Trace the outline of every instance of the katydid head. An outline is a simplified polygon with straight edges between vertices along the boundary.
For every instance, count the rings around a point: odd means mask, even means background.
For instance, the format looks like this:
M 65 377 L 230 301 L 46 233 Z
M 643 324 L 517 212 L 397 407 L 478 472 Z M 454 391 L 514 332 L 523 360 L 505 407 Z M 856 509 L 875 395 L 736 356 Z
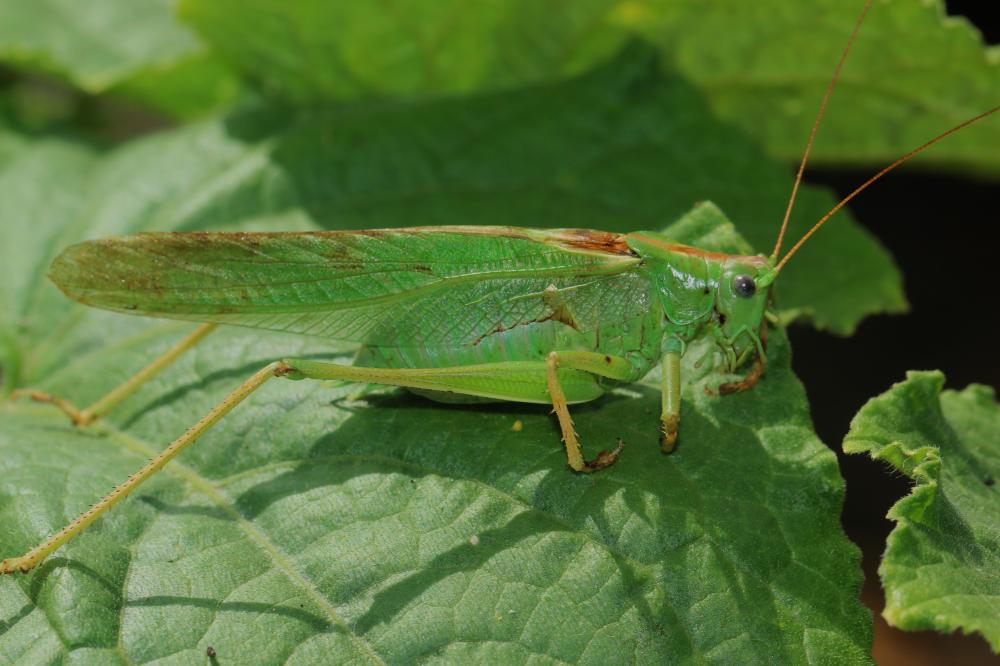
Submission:
M 626 237 L 628 245 L 643 261 L 660 297 L 665 319 L 669 321 L 669 337 L 689 341 L 701 330 L 710 331 L 729 370 L 735 370 L 756 355 L 763 359 L 762 328 L 775 270 L 772 260 L 762 255 L 739 255 L 708 251 L 676 243 L 657 232 L 635 232 Z
M 717 284 L 715 301 L 713 334 L 730 371 L 734 371 L 755 355 L 763 358 L 764 353 L 761 334 L 766 309 L 769 298 L 769 286 L 773 278 L 773 266 L 767 258 L 762 256 L 740 256 L 734 255 L 721 261 L 721 274 Z

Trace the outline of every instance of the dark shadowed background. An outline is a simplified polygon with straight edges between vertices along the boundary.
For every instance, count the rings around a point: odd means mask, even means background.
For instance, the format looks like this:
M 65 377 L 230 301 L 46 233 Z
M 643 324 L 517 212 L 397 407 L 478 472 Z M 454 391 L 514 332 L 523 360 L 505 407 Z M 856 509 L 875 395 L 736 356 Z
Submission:
M 903 274 L 911 312 L 901 316 L 876 316 L 863 321 L 854 337 L 840 338 L 797 325 L 789 332 L 794 348 L 794 369 L 807 389 L 817 433 L 837 450 L 848 490 L 842 519 L 849 537 L 863 548 L 866 573 L 865 602 L 876 614 L 874 658 L 881 664 L 1000 664 L 979 636 L 944 636 L 931 632 L 902 632 L 888 627 L 879 615 L 885 599 L 876 572 L 892 523 L 884 517 L 893 503 L 909 492 L 910 480 L 865 457 L 838 452 L 851 419 L 866 401 L 902 379 L 908 369 L 941 369 L 946 375 L 948 388 L 962 388 L 973 382 L 1000 388 L 1000 366 L 996 344 L 1000 322 L 996 306 L 1000 275 L 995 237 L 1000 189 L 995 182 L 977 178 L 976 174 L 944 175 L 921 169 L 918 164 L 889 176 L 850 204 L 859 222 L 875 234 L 893 254 Z M 965 15 L 981 29 L 988 44 L 1000 43 L 1000 20 L 995 16 L 996 4 L 979 0 L 948 0 L 949 13 Z M 870 170 L 807 170 L 807 181 L 829 186 L 842 198 L 872 174 Z

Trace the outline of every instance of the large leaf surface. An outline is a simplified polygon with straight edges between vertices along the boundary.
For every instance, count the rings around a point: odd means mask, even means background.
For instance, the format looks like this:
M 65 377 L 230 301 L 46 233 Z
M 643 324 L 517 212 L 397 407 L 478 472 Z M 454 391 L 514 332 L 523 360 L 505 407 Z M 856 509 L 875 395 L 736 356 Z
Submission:
M 388 95 L 423 95 L 506 88 L 577 74 L 613 53 L 632 35 L 640 35 L 658 45 L 667 60 L 706 94 L 715 112 L 744 129 L 775 154 L 792 161 L 799 158 L 815 112 L 862 3 L 825 0 L 806 2 L 725 0 L 707 3 L 701 0 L 493 0 L 482 2 L 409 0 L 371 3 L 263 0 L 181 0 L 181 14 L 228 60 L 267 91 L 301 101 L 334 98 L 369 98 Z M 828 162 L 887 161 L 966 118 L 995 105 L 1000 76 L 1000 58 L 965 20 L 945 18 L 941 1 L 895 0 L 875 3 L 847 65 L 816 146 L 815 160 Z M 947 166 L 957 164 L 995 170 L 1000 166 L 1000 121 L 955 136 L 921 159 Z
M 1000 652 L 1000 500 L 996 479 L 1000 479 L 1000 446 L 996 440 L 1000 427 L 1000 411 L 992 388 L 974 384 L 961 392 L 941 390 L 945 379 L 940 372 L 910 372 L 905 380 L 866 404 L 855 418 L 843 445 L 847 453 L 867 453 L 914 479 L 915 488 L 892 508 L 888 516 L 896 522 L 879 570 L 887 596 L 884 614 L 889 622 L 904 629 L 980 632 L 996 652 Z
M 706 346 L 687 354 L 681 449 L 667 458 L 657 448 L 658 393 L 644 383 L 574 410 L 586 447 L 593 451 L 623 436 L 629 444 L 619 465 L 592 477 L 569 473 L 554 424 L 545 409 L 526 406 L 445 407 L 392 391 L 351 400 L 355 387 L 330 387 L 311 382 L 274 382 L 250 398 L 192 449 L 32 574 L 0 579 L 0 660 L 31 663 L 51 661 L 191 663 L 213 646 L 220 660 L 301 663 L 511 662 L 559 663 L 868 661 L 870 618 L 858 601 L 858 553 L 838 528 L 843 489 L 834 457 L 812 434 L 803 390 L 789 370 L 787 342 L 779 333 L 772 337 L 769 372 L 753 392 L 722 398 L 705 392 L 720 381 Z M 279 356 L 339 353 L 327 343 L 240 329 L 221 329 L 97 425 L 80 430 L 51 407 L 21 402 L 0 406 L 0 555 L 18 553 L 92 503 L 257 368 Z M 80 207 L 46 229 L 63 240 L 26 244 L 19 264 L 0 264 L 4 282 L 27 266 L 41 266 L 62 241 L 141 228 L 203 227 L 181 212 L 197 198 L 186 180 L 197 181 L 205 198 L 227 178 L 189 172 L 229 165 L 235 174 L 256 163 L 212 128 L 203 128 L 134 147 L 91 167 Z M 48 283 L 33 282 L 17 289 L 19 308 L 36 315 L 13 326 L 23 363 L 20 381 L 87 403 L 115 385 L 181 336 L 188 327 L 69 306 Z M 704 207 L 671 231 L 682 238 L 727 250 L 738 246 L 717 212 Z M 3 208 L 0 240 L 5 246 L 36 231 L 11 224 L 12 208 Z M 15 214 L 44 216 L 47 192 L 41 191 Z M 71 151 L 45 157 L 53 170 L 68 169 Z M 244 217 L 241 227 L 262 228 L 282 217 Z M 22 145 L 19 160 L 38 158 L 35 147 Z M 174 164 L 179 174 L 165 178 L 165 163 Z
M 172 0 L 139 0 L 127 2 L 112 0 L 89 0 L 84 6 L 73 0 L 47 0 L 40 2 L 14 0 L 0 3 L 0 60 L 17 67 L 54 73 L 90 94 L 115 89 L 179 116 L 193 115 L 232 99 L 237 87 L 232 75 L 187 28 L 176 21 L 172 11 Z

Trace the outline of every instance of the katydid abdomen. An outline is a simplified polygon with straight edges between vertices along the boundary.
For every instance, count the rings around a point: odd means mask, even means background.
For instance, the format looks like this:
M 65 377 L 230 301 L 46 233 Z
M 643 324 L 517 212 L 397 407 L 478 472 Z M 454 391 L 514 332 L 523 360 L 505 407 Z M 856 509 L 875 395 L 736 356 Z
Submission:
M 551 352 L 590 352 L 627 361 L 630 370 L 623 378 L 611 378 L 571 369 L 560 369 L 559 374 L 569 403 L 584 402 L 595 399 L 614 386 L 639 380 L 660 360 L 665 320 L 658 300 L 654 300 L 646 314 L 621 322 L 609 322 L 589 331 L 574 328 L 570 313 L 566 312 L 562 320 L 553 317 L 519 324 L 507 330 L 496 324 L 470 342 L 451 345 L 403 344 L 396 346 L 366 345 L 360 349 L 355 359 L 355 365 L 389 368 L 420 368 L 469 366 L 512 361 L 536 361 L 541 365 Z M 533 376 L 523 374 L 491 382 L 475 395 L 412 389 L 416 394 L 443 402 L 480 402 L 485 399 L 548 404 L 551 400 L 546 388 L 545 374 L 543 369 Z

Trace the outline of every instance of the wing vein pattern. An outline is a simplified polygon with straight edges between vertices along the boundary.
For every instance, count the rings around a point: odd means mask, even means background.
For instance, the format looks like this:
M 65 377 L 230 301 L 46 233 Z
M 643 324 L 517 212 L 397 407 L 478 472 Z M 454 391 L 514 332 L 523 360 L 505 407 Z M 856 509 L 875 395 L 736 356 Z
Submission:
M 394 230 L 285 233 L 150 233 L 85 242 L 68 248 L 53 264 L 50 276 L 69 297 L 88 305 L 135 314 L 238 325 L 366 343 L 377 346 L 459 346 L 472 344 L 488 332 L 553 318 L 552 298 L 543 298 L 542 291 L 557 289 L 561 310 L 573 312 L 572 326 L 582 331 L 593 330 L 604 321 L 622 321 L 648 309 L 651 287 L 621 235 L 585 230 L 544 230 L 507 227 L 426 227 Z

